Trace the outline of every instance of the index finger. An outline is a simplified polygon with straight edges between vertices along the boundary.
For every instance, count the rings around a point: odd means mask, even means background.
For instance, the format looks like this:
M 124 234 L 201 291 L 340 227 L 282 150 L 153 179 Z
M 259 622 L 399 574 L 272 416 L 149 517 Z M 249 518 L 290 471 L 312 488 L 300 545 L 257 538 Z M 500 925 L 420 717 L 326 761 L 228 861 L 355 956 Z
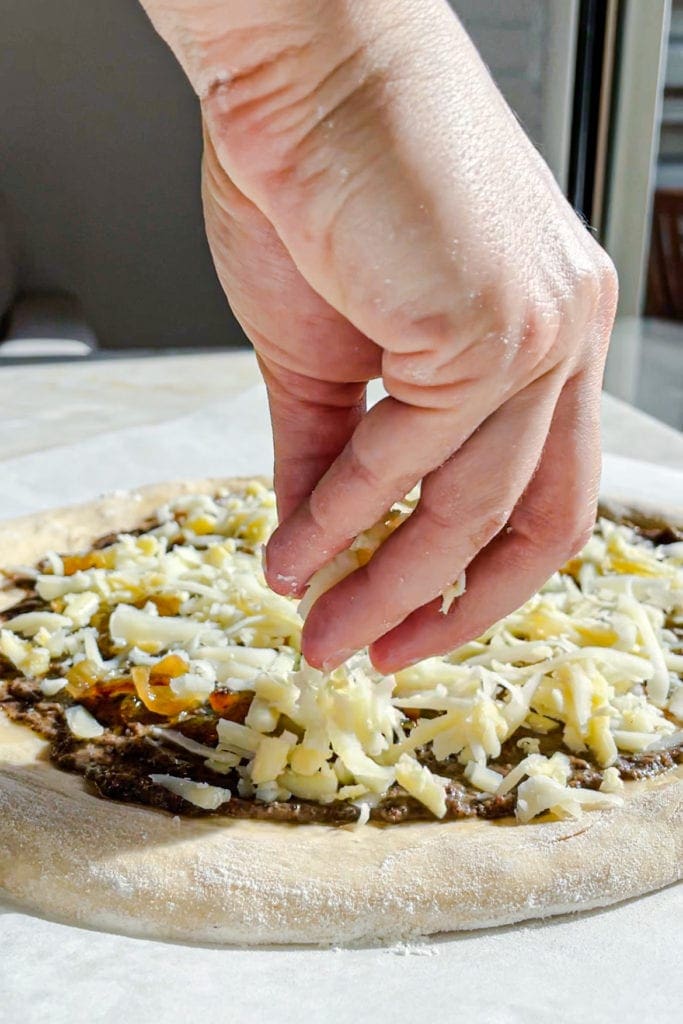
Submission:
M 267 547 L 266 578 L 271 588 L 280 593 L 301 593 L 311 576 L 328 561 L 349 545 L 358 534 L 374 525 L 393 503 L 403 498 L 419 480 L 443 464 L 493 410 L 497 402 L 488 394 L 485 399 L 473 389 L 459 407 L 448 409 L 416 408 L 389 397 L 377 404 L 361 419 L 349 441 L 306 500 L 275 531 Z

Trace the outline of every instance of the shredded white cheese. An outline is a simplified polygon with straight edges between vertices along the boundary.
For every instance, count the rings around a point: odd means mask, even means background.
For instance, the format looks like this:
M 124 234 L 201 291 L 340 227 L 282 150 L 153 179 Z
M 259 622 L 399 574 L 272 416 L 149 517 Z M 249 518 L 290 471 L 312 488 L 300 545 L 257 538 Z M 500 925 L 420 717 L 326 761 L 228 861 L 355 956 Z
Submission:
M 47 677 L 41 681 L 41 691 L 46 696 L 52 696 L 64 689 L 67 684 L 68 680 L 63 677 L 51 678 Z
M 360 534 L 350 546 L 332 559 L 315 574 L 309 582 L 304 596 L 298 605 L 298 613 L 305 619 L 313 605 L 321 596 L 352 573 L 366 564 L 385 541 L 414 511 L 419 501 L 420 488 L 416 487 L 402 502 L 396 504 L 389 512 L 386 517 L 370 529 Z M 441 613 L 447 614 L 455 600 L 464 594 L 466 589 L 466 574 L 463 570 L 454 582 L 446 587 L 442 593 Z
M 621 798 L 611 793 L 575 788 L 568 788 L 549 776 L 537 775 L 526 780 L 519 788 L 516 811 L 516 816 L 521 823 L 526 823 L 540 814 L 550 811 L 557 817 L 579 817 L 583 809 L 604 809 L 617 806 L 621 803 Z
M 463 570 L 453 584 L 449 585 L 443 592 L 442 597 L 442 602 L 440 610 L 443 615 L 447 615 L 455 600 L 466 592 L 466 574 Z
M 254 482 L 241 494 L 180 497 L 159 512 L 159 524 L 140 536 L 124 535 L 94 556 L 50 557 L 47 571 L 37 575 L 37 591 L 52 608 L 10 618 L 0 633 L 0 653 L 51 696 L 70 685 L 72 675 L 108 680 L 130 674 L 131 664 L 149 675 L 150 701 L 161 695 L 176 709 L 199 707 L 217 692 L 253 695 L 244 723 L 219 718 L 217 747 L 195 742 L 174 729 L 154 729 L 154 741 L 186 748 L 216 772 L 238 771 L 240 796 L 266 801 L 296 798 L 321 801 L 346 800 L 359 806 L 362 820 L 388 790 L 399 786 L 440 818 L 447 813 L 450 773 L 462 769 L 468 782 L 481 796 L 514 794 L 520 821 L 548 812 L 561 816 L 616 804 L 622 786 L 614 763 L 621 754 L 664 749 L 681 742 L 683 723 L 683 640 L 683 544 L 657 548 L 628 528 L 601 520 L 584 551 L 525 604 L 474 641 L 444 657 L 433 658 L 385 678 L 378 674 L 363 651 L 328 675 L 309 667 L 300 656 L 301 617 L 324 590 L 363 564 L 414 509 L 416 497 L 396 507 L 316 577 L 298 612 L 295 601 L 271 593 L 263 577 L 260 552 L 276 523 L 273 493 Z M 600 792 L 569 787 L 570 765 L 566 754 L 543 757 L 539 740 L 546 735 L 569 752 L 588 755 L 604 770 Z M 153 776 L 157 782 L 204 808 L 215 809 L 229 797 L 229 790 L 167 776 Z M 102 726 L 79 704 L 65 712 L 73 734 L 85 740 L 103 734 Z M 525 757 L 505 777 L 495 767 L 503 744 L 512 739 Z M 445 592 L 442 610 L 465 589 L 464 576 Z M 442 770 L 429 770 L 416 755 L 425 746 Z
M 150 774 L 149 778 L 155 783 L 162 786 L 172 793 L 201 808 L 208 810 L 215 810 L 232 798 L 230 790 L 203 782 L 198 782 L 183 778 L 160 774 Z
M 67 723 L 72 734 L 79 739 L 90 739 L 103 735 L 104 731 L 104 727 L 99 723 L 89 711 L 81 705 L 76 704 L 66 708 L 65 715 Z

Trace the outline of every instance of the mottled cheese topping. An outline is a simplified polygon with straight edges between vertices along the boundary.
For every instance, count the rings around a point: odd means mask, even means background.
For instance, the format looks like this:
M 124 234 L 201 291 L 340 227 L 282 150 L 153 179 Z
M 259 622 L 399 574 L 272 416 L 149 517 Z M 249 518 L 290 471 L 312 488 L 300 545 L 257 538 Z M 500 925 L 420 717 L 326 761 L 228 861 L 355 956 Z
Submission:
M 243 723 L 219 718 L 217 747 L 201 745 L 176 729 L 158 728 L 159 738 L 202 756 L 213 771 L 239 771 L 239 797 L 263 800 L 349 801 L 361 807 L 361 822 L 389 788 L 397 784 L 438 817 L 445 815 L 448 778 L 422 764 L 415 752 L 428 750 L 437 762 L 457 757 L 471 786 L 489 795 L 516 791 L 516 815 L 523 822 L 548 811 L 560 817 L 619 803 L 622 784 L 616 769 L 605 772 L 600 791 L 570 787 L 570 757 L 561 751 L 545 758 L 528 734 L 560 733 L 568 753 L 590 752 L 595 763 L 608 770 L 621 753 L 652 751 L 682 743 L 683 543 L 657 547 L 626 526 L 600 519 L 586 548 L 522 607 L 452 654 L 428 660 L 390 676 L 380 676 L 363 651 L 327 675 L 307 665 L 300 655 L 301 614 L 322 591 L 369 559 L 383 539 L 411 512 L 415 502 L 402 504 L 313 579 L 303 608 L 267 588 L 261 568 L 261 548 L 276 525 L 273 493 L 255 481 L 241 493 L 182 496 L 158 510 L 154 525 L 140 535 L 122 534 L 111 545 L 77 555 L 47 554 L 34 586 L 47 609 L 26 612 L 6 621 L 0 635 L 0 652 L 27 677 L 40 679 L 46 696 L 66 687 L 75 698 L 100 682 L 131 676 L 138 696 L 149 709 L 171 717 L 196 709 L 218 693 L 254 694 Z M 204 808 L 217 807 L 231 797 L 229 789 L 157 774 L 152 780 Z M 494 767 L 503 743 L 523 728 L 523 760 L 504 777 Z M 67 710 L 68 725 L 76 737 L 95 738 L 102 728 L 94 716 L 77 704 Z M 460 579 L 444 598 L 445 613 L 465 587 Z

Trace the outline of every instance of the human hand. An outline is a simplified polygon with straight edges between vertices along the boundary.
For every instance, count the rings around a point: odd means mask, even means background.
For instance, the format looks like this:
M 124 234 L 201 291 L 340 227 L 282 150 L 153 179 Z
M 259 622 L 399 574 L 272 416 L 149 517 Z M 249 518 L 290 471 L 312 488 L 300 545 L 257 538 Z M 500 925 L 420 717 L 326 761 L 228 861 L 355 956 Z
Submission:
M 590 535 L 598 489 L 600 384 L 616 299 L 616 279 L 609 260 L 578 221 L 500 96 L 457 20 L 442 0 L 340 0 L 325 5 L 318 0 L 145 0 L 146 9 L 183 64 L 201 100 L 205 142 L 203 189 L 207 233 L 220 279 L 235 313 L 255 346 L 268 389 L 275 444 L 275 481 L 281 523 L 267 550 L 267 581 L 279 593 L 302 593 L 310 576 L 422 479 L 419 507 L 367 564 L 319 598 L 306 620 L 302 646 L 309 663 L 330 668 L 367 643 L 376 666 L 385 671 L 461 644 L 522 603 Z M 466 567 L 467 590 L 444 616 L 439 595 Z M 365 383 L 380 374 L 390 396 L 365 413 Z

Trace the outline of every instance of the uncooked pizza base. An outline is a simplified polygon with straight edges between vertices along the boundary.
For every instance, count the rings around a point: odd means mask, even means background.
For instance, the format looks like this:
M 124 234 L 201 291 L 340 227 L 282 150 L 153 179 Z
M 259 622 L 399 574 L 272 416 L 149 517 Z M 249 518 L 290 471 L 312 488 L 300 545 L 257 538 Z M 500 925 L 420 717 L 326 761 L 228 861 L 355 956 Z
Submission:
M 45 757 L 47 745 L 34 734 L 0 716 L 0 887 L 28 908 L 71 923 L 147 937 L 217 943 L 347 943 L 396 940 L 447 931 L 486 927 L 611 904 L 671 884 L 683 875 L 683 767 L 647 782 L 627 783 L 625 804 L 610 810 L 587 812 L 581 819 L 517 824 L 508 819 L 335 827 L 210 818 L 181 818 L 143 807 L 104 800 L 89 794 L 81 777 L 56 770 Z M 82 506 L 0 524 L 0 565 L 35 562 L 46 550 L 77 550 L 107 532 L 128 528 L 178 493 L 207 492 L 239 481 L 212 480 L 161 485 Z

